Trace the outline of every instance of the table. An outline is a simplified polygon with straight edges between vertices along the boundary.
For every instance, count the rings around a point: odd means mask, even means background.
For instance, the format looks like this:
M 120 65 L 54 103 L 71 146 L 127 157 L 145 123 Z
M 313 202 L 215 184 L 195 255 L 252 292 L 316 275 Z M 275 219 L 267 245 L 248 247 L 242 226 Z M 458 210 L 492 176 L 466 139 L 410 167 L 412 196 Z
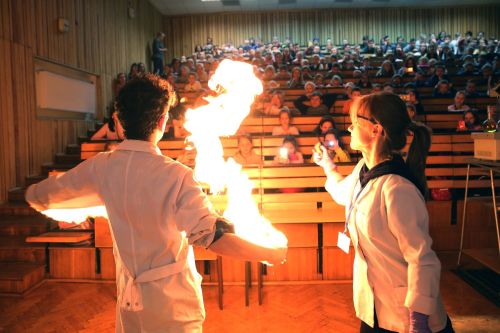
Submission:
M 500 161 L 493 161 L 474 158 L 465 159 L 468 164 L 467 167 L 465 191 L 462 219 L 462 224 L 459 250 L 457 266 L 460 266 L 461 259 L 463 253 L 476 260 L 485 266 L 500 274 L 500 235 L 498 215 L 499 206 L 497 206 L 494 179 L 495 173 L 500 173 Z M 479 167 L 484 174 L 489 175 L 491 184 L 493 206 L 496 229 L 498 250 L 494 249 L 463 249 L 463 244 L 466 220 L 466 213 L 468 197 L 469 178 L 471 166 Z

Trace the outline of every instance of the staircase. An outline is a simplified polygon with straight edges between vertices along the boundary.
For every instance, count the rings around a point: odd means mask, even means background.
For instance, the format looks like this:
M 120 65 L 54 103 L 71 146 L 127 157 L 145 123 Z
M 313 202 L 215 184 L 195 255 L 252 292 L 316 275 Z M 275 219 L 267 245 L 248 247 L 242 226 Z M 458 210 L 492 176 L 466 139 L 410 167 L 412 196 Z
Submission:
M 29 243 L 25 242 L 26 237 L 40 234 L 57 228 L 57 223 L 30 208 L 24 199 L 27 186 L 37 183 L 48 177 L 48 173 L 53 170 L 67 170 L 77 165 L 80 161 L 80 145 L 68 145 L 65 153 L 56 154 L 53 163 L 43 164 L 40 175 L 26 176 L 26 187 L 16 187 L 9 190 L 7 203 L 0 205 L 0 296 L 22 296 L 42 283 L 45 277 L 48 263 L 47 247 L 45 244 Z

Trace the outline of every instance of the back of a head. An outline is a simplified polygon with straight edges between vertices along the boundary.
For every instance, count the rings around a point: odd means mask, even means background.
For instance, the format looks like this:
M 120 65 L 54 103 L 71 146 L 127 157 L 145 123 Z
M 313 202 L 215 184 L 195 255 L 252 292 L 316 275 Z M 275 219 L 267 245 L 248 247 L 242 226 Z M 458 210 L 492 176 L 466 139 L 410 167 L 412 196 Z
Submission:
M 121 89 L 117 98 L 117 102 L 118 116 L 123 127 L 126 139 L 147 140 L 154 131 L 160 119 L 169 109 L 175 102 L 175 94 L 170 84 L 156 75 L 147 74 L 142 77 L 131 80 Z
M 431 143 L 431 130 L 424 124 L 412 121 L 409 116 L 407 111 L 405 102 L 397 95 L 391 93 L 382 92 L 361 97 L 358 103 L 358 112 L 362 111 L 375 119 L 383 128 L 385 141 L 382 153 L 388 155 L 401 152 L 406 145 L 408 135 L 413 133 L 413 139 L 408 152 L 406 163 L 419 184 L 419 188 L 425 196 L 427 193 L 427 187 L 425 173 L 426 160 Z

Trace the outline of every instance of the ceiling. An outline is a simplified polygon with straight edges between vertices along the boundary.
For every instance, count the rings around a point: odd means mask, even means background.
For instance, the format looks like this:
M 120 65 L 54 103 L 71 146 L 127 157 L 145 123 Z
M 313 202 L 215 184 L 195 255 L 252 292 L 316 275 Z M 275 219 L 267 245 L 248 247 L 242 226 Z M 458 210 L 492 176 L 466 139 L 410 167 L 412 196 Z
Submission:
M 223 12 L 262 11 L 266 11 L 284 9 L 288 10 L 295 9 L 332 8 L 373 7 L 384 7 L 388 6 L 395 7 L 420 7 L 461 5 L 498 4 L 499 0 L 396 0 L 207 0 L 148 0 L 164 15 L 171 16 Z

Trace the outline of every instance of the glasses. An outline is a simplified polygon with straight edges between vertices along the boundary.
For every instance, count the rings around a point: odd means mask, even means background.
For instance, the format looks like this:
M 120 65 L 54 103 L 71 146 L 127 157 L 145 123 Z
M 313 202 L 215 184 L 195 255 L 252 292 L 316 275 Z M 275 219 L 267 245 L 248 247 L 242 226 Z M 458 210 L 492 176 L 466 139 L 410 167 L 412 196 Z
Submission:
M 373 124 L 377 124 L 377 122 L 373 117 L 371 118 L 366 117 L 358 114 L 356 114 L 356 117 L 359 118 L 364 119 L 371 122 Z

